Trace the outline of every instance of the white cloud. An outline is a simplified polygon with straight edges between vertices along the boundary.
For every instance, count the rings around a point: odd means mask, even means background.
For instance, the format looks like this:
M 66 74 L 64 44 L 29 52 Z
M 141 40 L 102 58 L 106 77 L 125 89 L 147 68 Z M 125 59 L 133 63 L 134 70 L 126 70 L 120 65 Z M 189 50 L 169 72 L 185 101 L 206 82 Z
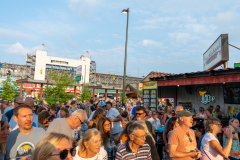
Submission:
M 147 39 L 143 39 L 145 40 L 141 40 L 143 41 L 141 42 L 143 46 L 148 47 L 154 47 L 159 48 L 163 47 L 163 43 L 161 42 L 159 42 Z
M 229 12 L 219 13 L 218 14 L 215 19 L 216 19 L 216 21 L 220 24 L 224 25 L 228 25 L 234 22 L 238 21 L 238 17 L 239 17 L 237 13 L 232 12 L 228 11 Z
M 195 40 L 199 37 L 193 37 L 195 36 L 191 35 L 188 33 L 174 32 L 176 33 L 169 33 L 168 35 L 173 41 L 173 43 L 178 43 L 175 45 L 178 45 L 185 44 L 191 40 L 192 40 L 196 39 Z
M 13 54 L 22 55 L 24 56 L 28 54 L 32 54 L 35 53 L 36 49 L 40 49 L 42 47 L 40 46 L 33 47 L 31 48 L 23 47 L 23 45 L 18 42 L 14 44 L 9 45 L 11 44 L 4 45 L 6 44 L 0 44 L 0 47 L 4 48 L 2 49 L 4 52 Z
M 104 43 L 100 40 L 93 40 L 97 43 L 103 44 L 101 43 Z
M 69 0 L 69 4 L 68 7 L 74 11 L 78 12 L 80 15 L 81 16 L 86 18 L 87 17 L 91 16 L 91 12 L 92 13 L 94 8 L 99 2 L 99 0 Z

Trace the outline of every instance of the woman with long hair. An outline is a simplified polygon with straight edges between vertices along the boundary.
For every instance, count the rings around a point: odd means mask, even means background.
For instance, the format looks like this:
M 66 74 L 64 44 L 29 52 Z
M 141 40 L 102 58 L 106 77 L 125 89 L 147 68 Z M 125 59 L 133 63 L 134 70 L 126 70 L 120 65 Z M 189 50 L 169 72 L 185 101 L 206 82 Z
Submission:
M 165 125 L 166 120 L 172 117 L 173 117 L 172 111 L 171 110 L 171 106 L 169 105 L 164 108 L 164 113 L 162 117 L 162 125 Z
M 230 128 L 236 132 L 233 134 L 233 138 L 232 143 L 231 150 L 230 154 L 231 152 L 235 152 L 238 151 L 239 153 L 240 149 L 239 138 L 237 128 L 238 130 L 239 124 L 239 123 L 238 119 L 234 118 L 233 118 L 229 120 L 229 127 L 227 128 Z M 223 146 L 224 148 L 227 144 L 228 139 L 226 133 L 224 133 L 223 140 Z M 228 158 L 231 160 L 239 160 L 240 158 L 236 156 L 229 156 Z
M 207 118 L 212 117 L 213 117 L 213 108 L 214 108 L 211 104 L 206 110 L 205 112 L 207 116 Z
M 179 125 L 178 122 L 178 121 L 177 117 L 174 117 L 170 118 L 167 124 L 166 133 L 165 135 L 168 141 L 168 136 L 171 132 L 173 130 Z
M 6 153 L 6 144 L 9 134 L 10 130 L 9 132 L 9 125 L 7 117 L 3 116 L 4 115 L 0 115 L 1 116 L 3 117 L 2 118 L 0 122 L 1 123 L 0 126 L 1 126 L 0 129 L 0 160 L 4 160 L 4 156 Z
M 103 160 L 107 160 L 108 158 L 108 156 L 106 150 L 102 147 L 101 146 L 102 142 L 101 137 L 101 133 L 95 128 L 94 128 L 86 131 L 82 139 L 80 140 L 79 145 L 76 149 L 76 154 L 73 159 L 74 160 L 83 160 L 81 159 L 96 160 L 100 159 Z
M 148 110 L 148 115 L 143 119 L 148 120 L 152 118 L 152 112 L 153 114 L 152 110 Z
M 32 158 L 34 160 L 72 160 L 73 149 L 71 147 L 71 139 L 67 136 L 63 134 L 52 132 L 47 134 L 46 134 L 41 141 L 37 144 L 33 153 Z
M 116 138 L 115 143 L 117 146 L 122 140 L 122 143 L 124 143 L 129 139 L 127 130 L 128 126 L 129 126 L 134 123 L 133 122 L 133 121 L 131 121 L 127 123 L 125 127 L 122 131 L 123 132 L 120 132 L 119 136 Z
M 108 140 L 111 136 L 111 131 L 112 125 L 110 119 L 106 117 L 103 117 L 99 119 L 97 126 L 97 131 L 98 129 L 101 133 L 101 139 L 103 143 L 103 145 L 105 148 L 108 142 Z
M 88 125 L 88 129 L 95 128 L 96 128 L 96 127 L 98 123 L 99 119 L 103 117 L 103 111 L 104 113 L 103 109 L 100 108 L 98 109 L 94 112 L 94 114 L 92 118 L 89 122 Z

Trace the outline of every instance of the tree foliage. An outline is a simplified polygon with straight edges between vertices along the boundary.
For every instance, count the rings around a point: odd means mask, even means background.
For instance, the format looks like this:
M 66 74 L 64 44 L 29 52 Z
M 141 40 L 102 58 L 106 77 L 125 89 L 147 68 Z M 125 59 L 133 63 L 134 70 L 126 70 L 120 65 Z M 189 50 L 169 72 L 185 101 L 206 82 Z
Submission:
M 58 100 L 60 103 L 65 102 L 73 98 L 74 96 L 74 94 L 70 93 L 66 93 L 65 90 L 66 89 L 72 84 L 76 81 L 72 80 L 71 74 L 68 72 L 63 71 L 60 73 L 58 73 L 54 71 L 50 71 L 47 75 L 47 76 L 49 80 L 54 82 L 54 85 L 49 86 L 51 85 L 46 86 L 44 91 L 43 92 L 45 96 L 46 100 L 49 105 L 55 104 Z
M 14 97 L 15 99 L 18 95 L 19 97 L 19 90 L 17 86 L 18 86 L 17 83 L 8 77 L 5 81 L 2 81 L 3 86 L 0 89 L 1 91 L 2 89 L 2 93 L 0 93 L 0 96 L 7 100 L 14 100 Z
M 83 103 L 84 100 L 88 100 L 87 101 L 93 98 L 90 96 L 92 95 L 89 88 L 88 89 L 89 85 L 88 83 L 84 83 L 83 85 L 81 95 L 80 93 L 79 98 Z
M 120 102 L 124 101 L 122 99 L 122 95 L 123 95 L 122 91 L 120 91 Z M 124 97 L 125 101 L 127 101 L 126 91 L 125 93 L 125 99 Z

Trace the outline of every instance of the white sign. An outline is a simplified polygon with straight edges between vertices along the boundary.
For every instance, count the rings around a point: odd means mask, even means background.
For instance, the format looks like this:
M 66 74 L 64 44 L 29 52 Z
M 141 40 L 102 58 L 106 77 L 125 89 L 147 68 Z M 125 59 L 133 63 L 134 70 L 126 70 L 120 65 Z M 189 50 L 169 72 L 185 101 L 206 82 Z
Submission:
M 205 95 L 202 95 L 202 101 L 200 101 L 204 104 L 211 103 L 209 102 L 214 102 L 215 98 L 214 96 L 211 96 L 207 94 L 203 94 Z
M 77 68 L 76 73 L 76 77 L 82 76 L 82 65 L 79 65 Z
M 222 46 L 221 35 L 212 45 L 204 54 L 203 57 L 203 62 L 204 68 L 202 69 L 207 70 L 213 67 L 217 64 L 222 61 Z

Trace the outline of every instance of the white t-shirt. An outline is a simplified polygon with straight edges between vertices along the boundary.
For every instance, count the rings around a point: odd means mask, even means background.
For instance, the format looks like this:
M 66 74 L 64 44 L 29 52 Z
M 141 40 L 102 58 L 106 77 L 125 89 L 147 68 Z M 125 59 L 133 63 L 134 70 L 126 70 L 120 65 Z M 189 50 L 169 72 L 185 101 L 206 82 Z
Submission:
M 111 133 L 114 134 L 121 132 L 123 130 L 121 126 L 121 121 L 117 121 L 119 122 L 112 122 L 112 126 Z M 113 108 L 111 108 L 107 113 L 106 117 L 110 117 L 112 120 L 116 119 L 119 114 L 120 116 L 120 114 L 117 109 Z
M 201 154 L 202 156 L 200 160 L 209 160 L 209 157 L 212 160 L 224 160 L 224 158 L 220 155 L 210 146 L 208 142 L 214 140 L 215 140 L 220 144 L 217 138 L 212 134 L 208 132 L 204 135 L 204 136 L 201 143 L 201 149 L 200 147 Z M 203 150 L 204 148 L 204 152 Z
M 80 146 L 76 147 L 76 153 L 74 157 L 73 156 L 73 160 L 108 160 L 108 156 L 106 151 L 102 146 L 100 149 L 99 153 L 94 156 L 95 157 L 89 158 L 83 158 L 79 157 L 78 153 L 79 147 Z

